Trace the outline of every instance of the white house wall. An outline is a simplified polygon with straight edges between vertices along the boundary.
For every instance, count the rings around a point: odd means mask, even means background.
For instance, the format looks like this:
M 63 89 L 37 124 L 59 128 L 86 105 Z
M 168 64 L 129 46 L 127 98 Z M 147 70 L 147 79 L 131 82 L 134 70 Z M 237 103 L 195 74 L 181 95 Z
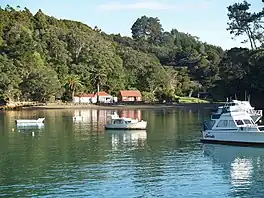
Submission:
M 112 103 L 113 101 L 113 97 L 111 96 L 99 96 L 99 102 L 104 103 Z M 91 98 L 92 103 L 96 103 L 97 101 L 97 97 L 92 97 L 94 98 Z
M 78 97 L 74 97 L 73 100 L 74 103 L 79 103 L 80 102 L 80 98 Z
M 80 99 L 80 103 L 91 103 L 91 97 L 81 97 Z

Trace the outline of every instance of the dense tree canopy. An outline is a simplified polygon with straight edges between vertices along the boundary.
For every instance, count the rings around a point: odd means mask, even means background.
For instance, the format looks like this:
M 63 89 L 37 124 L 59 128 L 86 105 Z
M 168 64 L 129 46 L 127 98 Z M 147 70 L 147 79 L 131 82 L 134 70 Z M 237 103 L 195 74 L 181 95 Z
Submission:
M 263 76 L 264 72 L 263 31 L 263 11 L 250 13 L 250 4 L 245 1 L 231 5 L 227 8 L 229 20 L 228 29 L 231 35 L 238 36 L 246 35 L 251 48 L 235 48 L 225 51 L 220 47 L 201 42 L 198 37 L 175 30 L 164 31 L 158 18 L 143 16 L 137 19 L 131 28 L 132 38 L 119 35 L 109 35 L 97 29 L 93 29 L 83 23 L 67 20 L 61 20 L 45 15 L 40 9 L 34 16 L 27 8 L 21 9 L 8 6 L 0 9 L 0 98 L 9 101 L 23 100 L 28 101 L 48 101 L 53 98 L 71 101 L 75 94 L 82 93 L 95 92 L 98 88 L 116 96 L 121 89 L 137 89 L 141 91 L 149 98 L 160 100 L 171 100 L 175 97 L 196 94 L 201 91 L 210 92 L 214 99 L 223 99 L 231 95 L 242 95 L 245 91 L 252 95 L 257 95 L 259 99 L 264 98 Z

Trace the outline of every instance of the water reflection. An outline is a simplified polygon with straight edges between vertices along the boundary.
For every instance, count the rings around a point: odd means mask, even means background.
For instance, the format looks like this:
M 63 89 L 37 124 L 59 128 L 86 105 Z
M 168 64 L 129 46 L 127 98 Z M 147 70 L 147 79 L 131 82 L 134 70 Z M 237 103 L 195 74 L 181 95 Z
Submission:
M 109 114 L 111 114 L 115 112 L 121 117 L 125 117 L 132 118 L 142 119 L 142 111 L 140 110 L 109 110 L 89 109 L 77 109 L 79 110 L 75 110 L 72 112 L 73 122 L 75 124 L 76 128 L 81 129 L 85 128 L 90 131 L 97 132 L 103 132 L 104 130 L 104 126 L 107 122 L 107 118 Z
M 111 131 L 107 131 L 108 136 L 112 137 L 111 138 L 111 141 L 112 149 L 118 149 L 118 147 L 124 145 L 124 144 L 132 146 L 143 146 L 145 143 L 146 138 L 147 140 L 147 134 L 146 130 L 128 130 L 130 131 L 122 130 L 113 130 Z
M 200 127 L 197 112 L 188 109 L 152 110 L 114 110 L 121 116 L 140 116 L 149 123 L 147 131 L 105 131 L 103 127 L 107 117 L 113 110 L 79 109 L 64 109 L 62 110 L 25 111 L 15 113 L 11 112 L 0 116 L 0 196 L 13 197 L 107 197 L 211 197 L 229 197 L 230 188 L 235 184 L 226 183 L 226 177 L 231 177 L 231 163 L 228 163 L 229 168 L 221 168 L 218 161 L 211 160 L 211 156 L 205 161 L 199 142 L 200 135 L 199 131 Z M 45 117 L 45 128 L 27 129 L 35 132 L 34 139 L 29 133 L 19 134 L 16 129 L 15 118 Z M 250 158 L 246 158 L 245 164 L 252 161 L 251 172 L 243 177 L 253 182 L 247 188 L 255 186 L 261 190 L 262 183 L 255 185 L 259 180 L 255 177 L 263 174 L 256 173 L 256 164 L 259 164 L 258 172 L 263 170 L 261 161 L 256 162 Z M 84 116 L 82 121 L 73 121 L 73 116 Z M 237 166 L 243 162 L 237 161 L 233 166 L 233 170 L 238 170 Z M 239 173 L 233 172 L 233 178 L 239 181 Z M 41 136 L 37 136 L 36 131 L 44 131 Z M 210 171 L 218 166 L 221 171 Z M 223 174 L 223 169 L 229 171 Z M 234 162 L 234 158 L 227 161 Z M 203 111 L 199 116 L 204 116 Z M 214 168 L 209 167 L 214 163 Z
M 230 177 L 231 175 L 231 182 L 234 187 L 245 187 L 250 185 L 253 171 L 253 165 L 251 160 L 250 159 L 246 159 L 236 158 L 231 164 Z
M 32 137 L 37 136 L 43 133 L 41 132 L 44 132 L 44 124 L 42 123 L 33 123 L 35 124 L 31 123 L 30 124 L 28 123 L 24 123 L 22 124 L 17 124 L 16 128 L 19 133 L 22 133 L 31 135 Z
M 19 130 L 26 129 L 24 130 L 31 129 L 40 129 L 44 128 L 44 123 L 21 123 L 20 125 L 20 123 L 16 125 L 16 128 Z
M 228 179 L 232 187 L 233 196 L 243 197 L 247 197 L 251 194 L 257 194 L 253 190 L 255 185 L 261 185 L 257 184 L 264 178 L 259 178 L 259 173 L 262 172 L 264 164 L 264 148 L 244 147 L 232 146 L 220 145 L 207 144 L 203 145 L 204 155 L 212 159 L 214 164 L 219 165 L 223 168 L 224 173 L 228 176 Z M 215 168 L 216 170 L 220 170 L 216 167 Z M 262 189 L 261 192 L 262 194 L 264 192 Z
M 142 119 L 142 111 L 140 110 L 120 110 L 116 112 L 120 115 L 120 117 L 134 118 L 133 119 L 143 120 Z

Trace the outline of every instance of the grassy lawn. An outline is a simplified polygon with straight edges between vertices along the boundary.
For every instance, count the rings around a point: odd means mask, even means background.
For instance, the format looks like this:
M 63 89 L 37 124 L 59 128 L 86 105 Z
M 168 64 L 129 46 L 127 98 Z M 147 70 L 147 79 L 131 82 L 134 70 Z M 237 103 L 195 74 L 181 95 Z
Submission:
M 209 101 L 197 98 L 191 97 L 180 97 L 179 102 L 182 103 L 209 103 Z

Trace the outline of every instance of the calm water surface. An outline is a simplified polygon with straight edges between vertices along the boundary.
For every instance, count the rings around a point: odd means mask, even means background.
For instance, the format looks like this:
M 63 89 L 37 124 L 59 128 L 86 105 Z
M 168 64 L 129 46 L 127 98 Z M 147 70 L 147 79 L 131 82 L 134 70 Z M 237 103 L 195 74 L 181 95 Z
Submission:
M 79 110 L 41 110 L 0 112 L 0 196 L 5 197 L 148 197 L 255 197 L 263 197 L 264 191 L 264 148 L 237 147 L 220 145 L 201 144 L 199 140 L 201 127 L 200 123 L 209 116 L 209 111 L 201 109 L 186 109 L 162 110 L 119 110 L 118 113 L 126 116 L 143 118 L 148 121 L 148 129 L 144 131 L 105 131 L 103 127 L 107 116 L 113 110 L 93 110 L 89 109 Z M 46 117 L 44 126 L 22 127 L 15 124 L 15 119 L 35 118 Z M 73 121 L 73 115 L 81 115 L 85 118 L 81 121 Z

